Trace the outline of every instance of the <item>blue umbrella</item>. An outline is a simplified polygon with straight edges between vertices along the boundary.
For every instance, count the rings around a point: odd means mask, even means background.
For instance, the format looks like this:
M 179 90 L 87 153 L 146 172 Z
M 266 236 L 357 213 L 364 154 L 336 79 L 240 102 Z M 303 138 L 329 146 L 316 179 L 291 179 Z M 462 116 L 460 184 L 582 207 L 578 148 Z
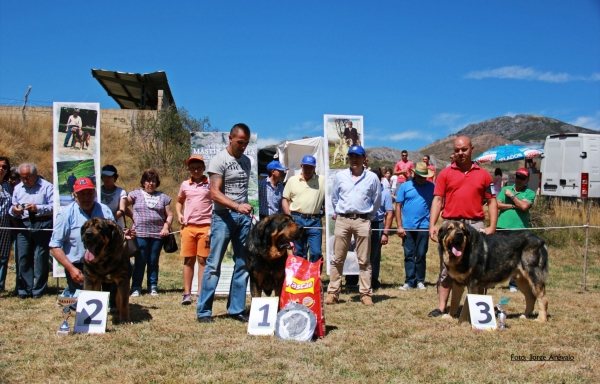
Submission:
M 474 160 L 480 164 L 490 162 L 497 163 L 522 160 L 539 156 L 544 153 L 543 143 L 530 143 L 528 144 L 508 144 L 492 148 L 484 152 L 476 158 Z

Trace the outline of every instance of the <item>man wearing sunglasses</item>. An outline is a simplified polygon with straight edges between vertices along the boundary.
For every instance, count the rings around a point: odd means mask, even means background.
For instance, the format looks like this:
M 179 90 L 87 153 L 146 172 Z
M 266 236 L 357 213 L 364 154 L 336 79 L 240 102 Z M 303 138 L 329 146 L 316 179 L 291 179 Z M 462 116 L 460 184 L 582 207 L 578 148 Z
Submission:
M 529 211 L 534 203 L 535 197 L 535 192 L 528 188 L 529 174 L 529 170 L 525 168 L 521 168 L 516 171 L 515 178 L 515 185 L 504 187 L 497 196 L 497 203 L 499 211 L 499 215 L 497 224 L 497 228 L 530 228 L 530 215 Z M 510 292 L 516 292 L 518 289 L 516 284 L 511 277 L 509 285 Z

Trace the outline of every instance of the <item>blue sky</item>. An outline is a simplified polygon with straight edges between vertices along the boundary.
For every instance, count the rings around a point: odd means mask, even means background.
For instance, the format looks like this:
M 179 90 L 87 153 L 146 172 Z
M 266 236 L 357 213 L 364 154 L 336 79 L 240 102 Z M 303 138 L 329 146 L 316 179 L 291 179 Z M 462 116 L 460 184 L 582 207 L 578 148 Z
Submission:
M 152 1 L 134 2 L 118 1 L 84 2 L 14 1 L 0 0 L 0 104 L 21 105 L 28 84 L 33 86 L 29 104 L 50 106 L 52 101 L 99 102 L 103 108 L 119 108 L 91 75 L 91 68 L 141 73 L 165 70 L 177 104 L 198 118 L 208 116 L 219 130 L 226 131 L 237 122 L 247 123 L 263 145 L 289 139 L 323 135 L 323 114 L 364 115 L 366 147 L 383 146 L 415 150 L 475 122 L 506 115 L 537 114 L 594 129 L 600 129 L 600 0 L 492 1 Z

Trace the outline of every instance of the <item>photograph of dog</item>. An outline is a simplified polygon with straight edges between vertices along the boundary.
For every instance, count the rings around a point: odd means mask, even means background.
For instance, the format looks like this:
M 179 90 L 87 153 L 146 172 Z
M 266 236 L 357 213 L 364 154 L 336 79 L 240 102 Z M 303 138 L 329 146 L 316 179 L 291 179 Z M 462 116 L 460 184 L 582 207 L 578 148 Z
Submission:
M 334 164 L 338 162 L 338 158 L 339 158 L 339 162 L 343 163 L 345 165 L 347 162 L 347 153 L 349 149 L 351 144 L 351 140 L 349 139 L 344 140 L 343 136 L 342 136 L 339 143 L 336 147 L 333 156 L 332 163 Z
M 295 250 L 294 240 L 299 239 L 303 233 L 303 228 L 296 224 L 292 216 L 284 214 L 273 214 L 263 219 L 252 228 L 248 236 L 245 253 L 245 259 L 250 279 L 250 289 L 252 297 L 261 297 L 263 291 L 269 297 L 274 291 L 276 296 L 280 297 L 281 291 L 285 277 L 285 265 L 289 249 Z
M 91 136 L 89 132 L 81 130 L 82 129 L 73 129 L 72 133 L 73 137 L 73 149 L 77 149 L 77 144 L 79 144 L 79 150 L 88 149 L 89 149 Z
M 116 304 L 121 323 L 130 323 L 129 302 L 131 267 L 130 259 L 123 230 L 112 221 L 100 218 L 94 218 L 87 221 L 81 228 L 82 240 L 86 250 L 84 260 L 84 290 L 100 291 L 103 283 L 114 283 L 116 287 Z
M 512 277 L 525 297 L 526 305 L 525 311 L 522 317 L 532 317 L 536 299 L 539 304 L 539 311 L 538 320 L 543 322 L 547 321 L 548 302 L 545 289 L 548 277 L 548 253 L 544 240 L 527 230 L 498 232 L 491 235 L 481 233 L 471 226 L 458 221 L 449 221 L 442 226 L 438 236 L 439 244 L 438 248 L 440 256 L 453 280 L 450 316 L 456 316 L 465 286 L 470 294 L 484 294 L 486 288 L 492 287 L 506 281 Z

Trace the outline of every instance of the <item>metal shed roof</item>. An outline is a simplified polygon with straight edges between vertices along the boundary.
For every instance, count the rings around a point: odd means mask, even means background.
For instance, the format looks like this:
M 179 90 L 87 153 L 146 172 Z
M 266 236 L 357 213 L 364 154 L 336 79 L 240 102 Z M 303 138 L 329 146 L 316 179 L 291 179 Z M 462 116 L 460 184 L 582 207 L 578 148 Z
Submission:
M 167 102 L 168 105 L 175 106 L 175 102 L 168 83 L 166 72 L 160 71 L 144 74 L 119 72 L 96 69 L 92 69 L 92 75 L 115 101 L 117 102 L 122 109 L 143 109 L 156 110 L 158 103 L 158 90 L 163 90 L 163 97 Z

